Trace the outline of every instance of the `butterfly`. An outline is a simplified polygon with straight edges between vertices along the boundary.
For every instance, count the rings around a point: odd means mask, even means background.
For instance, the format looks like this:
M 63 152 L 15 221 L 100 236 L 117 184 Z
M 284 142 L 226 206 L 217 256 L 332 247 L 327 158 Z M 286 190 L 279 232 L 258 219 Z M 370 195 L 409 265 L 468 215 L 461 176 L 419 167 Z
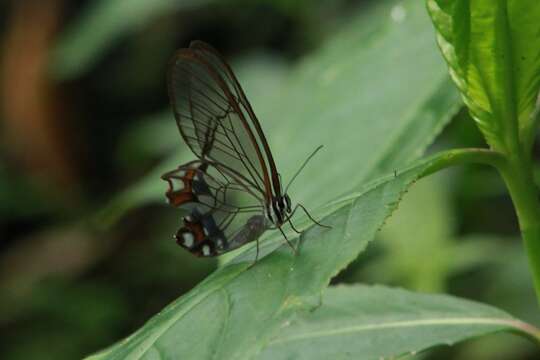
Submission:
M 185 210 L 188 214 L 182 218 L 183 224 L 174 237 L 179 245 L 197 256 L 210 257 L 222 254 L 256 240 L 258 257 L 258 239 L 267 229 L 279 229 L 294 250 L 281 228 L 287 221 L 297 233 L 290 219 L 297 209 L 302 208 L 313 222 L 318 224 L 300 203 L 291 209 L 291 200 L 287 193 L 290 182 L 284 190 L 269 146 L 259 122 L 231 68 L 217 50 L 202 41 L 192 41 L 189 47 L 178 50 L 172 58 L 167 75 L 168 92 L 170 101 L 180 133 L 184 141 L 197 158 L 161 176 L 168 184 L 166 198 L 171 205 Z M 304 163 L 292 179 L 293 180 L 317 151 L 319 147 Z

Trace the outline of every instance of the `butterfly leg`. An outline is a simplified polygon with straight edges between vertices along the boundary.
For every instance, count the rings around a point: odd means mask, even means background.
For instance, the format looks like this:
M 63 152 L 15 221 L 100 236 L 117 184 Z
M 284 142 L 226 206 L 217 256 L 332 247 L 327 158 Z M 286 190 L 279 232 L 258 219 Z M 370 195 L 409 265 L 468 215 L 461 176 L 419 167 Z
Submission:
M 297 249 L 294 246 L 287 237 L 284 232 L 281 228 L 282 227 L 278 227 L 278 228 L 282 234 L 285 239 L 287 243 L 293 251 L 294 255 L 297 255 L 298 253 Z
M 287 220 L 288 221 L 292 229 L 298 234 L 302 234 L 304 232 L 302 231 L 297 230 L 293 223 L 292 224 L 291 218 L 293 216 L 289 216 Z
M 255 259 L 252 263 L 248 268 L 249 269 L 253 267 L 257 262 L 259 257 L 259 239 L 257 239 L 256 242 L 256 255 Z

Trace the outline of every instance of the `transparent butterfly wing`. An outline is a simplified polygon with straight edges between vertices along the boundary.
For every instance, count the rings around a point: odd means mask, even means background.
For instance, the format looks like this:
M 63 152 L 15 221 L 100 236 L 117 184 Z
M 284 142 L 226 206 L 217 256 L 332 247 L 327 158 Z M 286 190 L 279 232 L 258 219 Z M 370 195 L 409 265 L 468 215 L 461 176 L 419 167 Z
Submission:
M 218 72 L 235 95 L 238 102 L 238 106 L 245 115 L 251 129 L 255 136 L 255 141 L 264 154 L 265 165 L 269 169 L 269 173 L 273 192 L 277 197 L 281 197 L 281 189 L 280 180 L 271 151 L 259 122 L 243 90 L 230 66 L 216 49 L 202 41 L 196 40 L 191 42 L 190 48 L 211 64 L 214 69 Z
M 266 142 L 251 108 L 233 74 L 224 70 L 228 65 L 213 53 L 197 46 L 198 42 L 188 49 L 180 49 L 174 57 L 168 73 L 169 94 L 179 129 L 185 141 L 199 159 L 224 165 L 244 177 L 244 182 L 249 184 L 263 195 L 267 202 L 271 200 L 273 188 L 270 172 L 268 158 L 264 149 Z

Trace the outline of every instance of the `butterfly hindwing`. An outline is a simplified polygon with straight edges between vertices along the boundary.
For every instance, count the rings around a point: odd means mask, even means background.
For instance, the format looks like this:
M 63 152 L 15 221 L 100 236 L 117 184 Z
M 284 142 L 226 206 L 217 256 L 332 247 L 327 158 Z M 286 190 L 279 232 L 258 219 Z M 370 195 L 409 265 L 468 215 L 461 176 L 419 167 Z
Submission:
M 178 244 L 198 256 L 215 256 L 234 249 L 248 242 L 256 240 L 269 226 L 264 213 L 264 208 L 256 193 L 249 189 L 250 185 L 242 182 L 242 177 L 219 165 L 198 161 L 193 161 L 161 176 L 169 185 L 166 196 L 170 204 L 184 210 L 188 213 L 183 219 L 183 224 L 175 236 Z

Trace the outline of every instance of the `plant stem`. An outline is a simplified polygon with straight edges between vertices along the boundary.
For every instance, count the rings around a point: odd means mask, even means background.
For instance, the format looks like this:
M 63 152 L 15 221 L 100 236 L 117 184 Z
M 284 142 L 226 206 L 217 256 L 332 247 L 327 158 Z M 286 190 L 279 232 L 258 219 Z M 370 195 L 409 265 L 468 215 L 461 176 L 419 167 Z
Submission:
M 498 169 L 499 168 L 503 167 L 506 161 L 504 157 L 501 153 L 492 150 L 479 148 L 467 148 L 463 149 L 453 149 L 440 153 L 433 157 L 433 161 L 432 162 L 421 175 L 420 177 L 424 177 L 451 166 L 457 165 L 461 165 L 469 163 L 489 165 Z
M 485 164 L 495 167 L 501 175 L 507 186 L 516 211 L 520 229 L 532 273 L 535 290 L 538 302 L 540 303 L 540 194 L 535 184 L 531 159 L 521 154 L 513 155 L 504 155 L 498 152 L 486 149 L 453 149 L 434 157 L 433 161 L 420 177 L 427 176 L 442 169 L 455 165 L 469 163 Z
M 515 207 L 524 244 L 526 250 L 533 276 L 533 281 L 538 302 L 540 303 L 540 204 L 539 193 L 534 181 L 532 167 L 529 161 L 522 161 L 523 157 L 515 157 L 509 159 L 505 166 L 499 169 L 506 184 Z

